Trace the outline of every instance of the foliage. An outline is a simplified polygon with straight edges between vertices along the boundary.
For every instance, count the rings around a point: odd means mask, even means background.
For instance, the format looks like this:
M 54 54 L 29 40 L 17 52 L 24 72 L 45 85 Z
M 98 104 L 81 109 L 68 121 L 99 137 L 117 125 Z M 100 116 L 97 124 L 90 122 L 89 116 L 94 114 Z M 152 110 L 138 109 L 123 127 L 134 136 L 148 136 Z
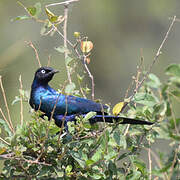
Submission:
M 174 103 L 179 103 L 180 99 L 180 65 L 172 64 L 166 70 L 166 74 L 171 76 L 165 83 L 161 82 L 155 74 L 149 74 L 148 79 L 136 94 L 129 106 L 127 117 L 132 116 L 139 119 L 145 119 L 154 122 L 154 126 L 133 126 L 117 124 L 103 124 L 105 123 L 90 125 L 89 120 L 95 113 L 90 111 L 84 118 L 78 115 L 76 124 L 68 122 L 69 132 L 65 132 L 63 128 L 58 128 L 54 123 L 53 119 L 48 121 L 47 117 L 41 118 L 42 112 L 31 112 L 33 118 L 25 120 L 22 126 L 17 126 L 14 134 L 10 129 L 4 119 L 0 120 L 1 128 L 6 134 L 6 136 L 0 145 L 0 156 L 4 161 L 4 165 L 3 170 L 0 176 L 5 179 L 11 178 L 28 179 L 107 179 L 150 179 L 150 177 L 158 177 L 166 179 L 176 179 L 179 175 L 180 143 L 180 136 L 179 132 L 180 118 L 176 118 L 175 114 Z M 77 43 L 74 50 L 77 52 L 76 46 L 80 45 L 81 54 L 77 53 L 75 58 L 72 53 L 67 47 L 63 46 L 56 48 L 57 52 L 66 54 L 65 63 L 71 75 L 74 71 L 76 64 L 76 59 L 84 57 L 83 62 L 86 68 L 86 63 L 93 45 L 91 41 L 87 41 L 87 38 L 81 37 L 79 32 L 74 32 Z M 62 87 L 60 92 L 81 96 L 86 96 L 89 92 L 89 88 L 81 86 L 85 76 L 77 74 L 77 78 L 79 87 L 73 82 L 66 82 Z M 44 24 L 41 33 L 46 35 L 48 30 L 50 35 L 57 31 L 54 27 L 63 22 L 63 17 L 55 15 L 46 7 L 45 10 L 48 18 L 41 22 Z M 170 140 L 171 150 L 170 154 L 166 154 L 159 150 L 158 154 L 151 149 L 151 145 L 159 139 Z M 32 6 L 27 8 L 20 3 L 28 13 L 29 16 L 20 16 L 14 20 L 21 20 L 29 18 L 34 18 L 37 22 L 41 11 L 41 6 L 39 2 Z M 27 104 L 27 92 L 21 89 L 20 96 L 15 98 L 13 104 L 23 99 Z M 143 159 L 139 156 L 142 150 L 148 150 L 148 159 L 149 165 L 147 166 Z M 120 102 L 114 109 L 114 114 L 118 115 L 121 111 L 124 102 Z M 151 163 L 152 159 L 155 159 L 157 166 L 152 168 Z M 88 69 L 87 70 L 89 77 L 92 77 Z M 93 87 L 93 78 L 92 80 L 92 89 Z
M 161 166 L 153 169 L 152 174 L 159 177 L 168 176 L 176 177 L 179 171 L 178 159 L 180 158 L 179 147 L 180 137 L 179 132 L 180 119 L 173 116 L 172 105 L 172 100 L 180 100 L 180 92 L 179 88 L 180 76 L 172 74 L 167 83 L 162 83 L 157 87 L 160 81 L 156 76 L 151 74 L 149 80 L 133 100 L 137 103 L 144 105 L 135 107 L 131 105 L 128 115 L 134 115 L 135 117 L 148 119 L 156 123 L 152 127 L 146 126 L 131 126 L 126 134 L 127 125 L 108 125 L 100 127 L 96 125 L 91 127 L 88 120 L 93 114 L 88 114 L 86 118 L 77 117 L 77 124 L 69 123 L 69 133 L 65 133 L 54 124 L 53 119 L 49 122 L 45 116 L 45 119 L 40 118 L 41 112 L 32 112 L 32 119 L 26 121 L 23 126 L 16 127 L 16 133 L 12 136 L 9 129 L 3 124 L 8 135 L 6 139 L 11 145 L 1 144 L 1 156 L 8 158 L 4 162 L 4 168 L 1 177 L 20 177 L 32 179 L 69 179 L 73 178 L 78 179 L 118 179 L 118 177 L 129 179 L 148 179 L 149 174 L 147 166 L 139 156 L 140 152 L 144 149 L 150 148 L 150 144 L 154 143 L 158 139 L 167 139 L 171 141 L 172 151 L 169 155 L 164 154 L 160 151 L 159 159 Z M 171 65 L 166 70 L 168 75 L 172 70 L 173 66 L 177 67 L 180 65 Z

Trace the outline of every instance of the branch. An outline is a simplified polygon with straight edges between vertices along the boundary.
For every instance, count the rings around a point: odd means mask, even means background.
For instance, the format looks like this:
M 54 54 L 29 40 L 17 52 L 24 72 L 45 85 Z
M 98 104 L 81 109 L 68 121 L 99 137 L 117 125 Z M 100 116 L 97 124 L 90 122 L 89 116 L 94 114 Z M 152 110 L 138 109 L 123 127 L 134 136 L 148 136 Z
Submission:
M 161 53 L 161 49 L 162 49 L 169 35 L 170 31 L 171 31 L 174 24 L 176 20 L 176 16 L 175 15 L 169 27 L 167 32 L 166 33 L 164 38 L 160 45 L 160 46 L 157 51 L 152 63 L 149 67 L 148 71 L 147 72 L 144 76 L 142 80 L 140 81 L 138 85 L 135 89 L 132 95 L 129 99 L 129 101 L 125 103 L 124 107 L 122 109 L 123 111 L 124 109 L 134 97 L 135 95 L 141 87 L 146 79 L 147 79 L 148 75 L 151 73 L 152 69 L 153 66 L 158 59 L 158 57 L 159 57 Z
M 64 25 L 63 29 L 64 37 L 64 45 L 65 49 L 67 49 L 67 27 L 68 13 L 68 5 L 67 3 L 64 7 Z M 68 66 L 66 63 L 66 68 L 69 82 L 71 85 L 72 82 L 69 69 L 68 70 Z M 64 52 L 65 58 L 65 62 L 68 56 L 68 52 L 66 51 Z
M 8 153 L 10 154 L 6 154 L 0 155 L 0 158 L 7 159 L 13 159 L 21 161 L 23 161 L 27 162 L 31 164 L 37 164 L 41 165 L 52 166 L 52 165 L 45 162 L 40 162 L 36 160 L 30 160 L 23 158 L 13 157 L 16 155 L 13 153 Z
M 8 145 L 9 145 L 11 144 L 7 142 L 7 141 L 0 137 L 0 140 L 4 143 Z
M 91 81 L 92 91 L 92 100 L 94 100 L 94 89 L 95 85 L 94 82 L 94 78 L 89 69 L 88 68 L 87 64 L 86 63 L 86 58 L 87 57 L 83 56 L 84 58 L 83 59 L 83 63 L 85 68 L 87 72 L 89 77 L 90 77 Z
M 152 163 L 151 154 L 150 143 L 150 139 L 148 142 L 149 145 L 148 152 L 149 166 L 149 180 L 153 179 L 152 178 Z
M 10 112 L 8 106 L 6 97 L 2 82 L 2 76 L 0 76 L 0 84 L 3 96 L 4 100 L 4 101 L 6 108 L 8 116 L 9 122 L 10 123 L 7 123 L 12 132 L 14 133 L 14 129 L 11 119 Z M 2 112 L 1 110 L 1 114 L 4 114 Z M 5 117 L 5 120 L 8 120 L 6 119 Z M 8 121 L 5 121 L 7 122 L 8 122 Z
M 20 112 L 21 126 L 23 125 L 23 97 L 21 91 L 20 93 L 20 109 L 21 107 Z M 23 88 L 21 74 L 19 78 L 20 86 L 20 90 L 23 91 Z
M 42 67 L 40 61 L 38 53 L 36 49 L 31 41 L 25 41 L 29 47 L 30 45 L 31 49 L 32 47 L 35 53 L 35 55 L 39 65 L 39 67 Z
M 57 3 L 53 3 L 48 5 L 46 5 L 46 8 L 51 6 L 62 5 L 67 5 L 74 2 L 78 2 L 80 0 L 68 0 L 66 1 Z

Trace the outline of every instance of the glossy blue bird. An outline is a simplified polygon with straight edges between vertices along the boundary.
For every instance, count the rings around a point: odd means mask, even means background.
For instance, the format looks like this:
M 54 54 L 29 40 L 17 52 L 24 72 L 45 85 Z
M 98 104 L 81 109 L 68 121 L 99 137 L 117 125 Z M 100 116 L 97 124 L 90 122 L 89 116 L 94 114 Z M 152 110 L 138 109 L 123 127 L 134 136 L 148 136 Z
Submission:
M 90 111 L 96 112 L 96 115 L 94 116 L 90 119 L 90 123 L 100 122 L 104 122 L 113 123 L 114 121 L 118 122 L 118 121 L 122 124 L 133 124 L 148 125 L 152 125 L 153 123 L 151 122 L 140 120 L 123 117 L 109 115 L 105 112 L 107 108 L 107 106 L 87 99 L 69 95 L 64 95 L 60 93 L 59 93 L 48 85 L 48 83 L 53 77 L 55 73 L 60 72 L 50 67 L 40 67 L 35 73 L 34 79 L 31 87 L 30 104 L 33 109 L 42 111 L 50 120 L 51 116 L 52 116 L 55 121 L 55 124 L 60 127 L 62 126 L 62 122 L 64 122 L 64 125 L 67 129 L 67 122 L 70 121 L 76 121 L 75 117 L 79 115 L 85 116 L 88 112 L 92 112 Z

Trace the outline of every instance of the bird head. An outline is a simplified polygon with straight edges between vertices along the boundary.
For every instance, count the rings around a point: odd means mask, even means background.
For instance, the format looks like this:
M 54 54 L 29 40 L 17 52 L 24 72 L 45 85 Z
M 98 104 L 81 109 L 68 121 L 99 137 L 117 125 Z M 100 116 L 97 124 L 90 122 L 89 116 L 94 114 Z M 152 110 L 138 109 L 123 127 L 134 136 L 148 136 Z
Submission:
M 38 69 L 35 74 L 35 79 L 39 82 L 43 84 L 46 84 L 47 83 L 53 78 L 54 74 L 59 72 L 59 71 L 54 69 L 50 67 L 42 67 Z

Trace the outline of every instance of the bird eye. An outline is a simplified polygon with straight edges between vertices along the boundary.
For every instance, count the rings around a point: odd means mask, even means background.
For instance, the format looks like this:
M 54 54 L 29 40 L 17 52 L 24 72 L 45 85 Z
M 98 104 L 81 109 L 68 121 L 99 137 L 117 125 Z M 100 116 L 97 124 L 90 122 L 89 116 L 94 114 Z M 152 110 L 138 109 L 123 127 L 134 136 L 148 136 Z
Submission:
M 47 72 L 44 70 L 45 69 L 41 70 L 41 73 L 45 74 Z

